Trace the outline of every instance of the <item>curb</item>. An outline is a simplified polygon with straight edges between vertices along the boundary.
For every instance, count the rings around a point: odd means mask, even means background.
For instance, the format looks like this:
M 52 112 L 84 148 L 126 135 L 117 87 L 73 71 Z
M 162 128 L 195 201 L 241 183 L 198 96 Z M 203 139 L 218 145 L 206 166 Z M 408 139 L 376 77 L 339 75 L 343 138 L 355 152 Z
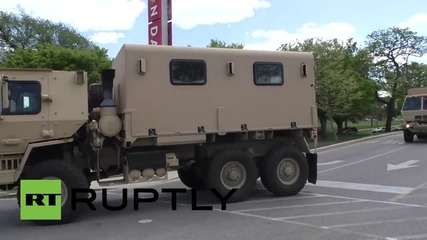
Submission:
M 402 134 L 401 131 L 397 131 L 399 132 L 386 133 L 373 136 L 365 137 L 353 140 L 347 141 L 340 143 L 333 144 L 322 147 L 317 148 L 316 150 L 317 152 L 321 152 L 325 150 L 327 150 L 331 148 L 342 147 L 355 143 L 362 142 L 368 140 L 373 139 L 390 136 L 401 134 Z

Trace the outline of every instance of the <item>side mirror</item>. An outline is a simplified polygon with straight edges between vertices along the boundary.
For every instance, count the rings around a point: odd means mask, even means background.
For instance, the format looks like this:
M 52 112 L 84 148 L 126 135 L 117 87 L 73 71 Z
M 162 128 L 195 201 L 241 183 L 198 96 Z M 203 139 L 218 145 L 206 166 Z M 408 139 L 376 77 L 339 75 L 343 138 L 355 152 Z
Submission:
M 9 102 L 9 97 L 8 82 L 8 78 L 6 76 L 2 76 L 1 81 L 1 105 L 2 109 L 5 108 L 9 108 L 10 103 Z

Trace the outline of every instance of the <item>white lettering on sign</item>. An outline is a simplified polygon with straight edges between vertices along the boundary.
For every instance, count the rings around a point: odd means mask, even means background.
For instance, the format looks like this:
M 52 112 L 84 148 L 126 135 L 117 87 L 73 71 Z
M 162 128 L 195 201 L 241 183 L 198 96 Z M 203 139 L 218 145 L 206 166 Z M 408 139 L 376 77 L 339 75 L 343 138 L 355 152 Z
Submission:
M 157 41 L 153 40 L 151 40 L 150 43 L 152 45 L 158 45 Z
M 157 8 L 158 5 L 155 5 L 151 7 L 151 17 L 158 15 Z
M 156 36 L 158 32 L 158 26 L 154 26 L 150 28 L 151 37 L 152 36 Z

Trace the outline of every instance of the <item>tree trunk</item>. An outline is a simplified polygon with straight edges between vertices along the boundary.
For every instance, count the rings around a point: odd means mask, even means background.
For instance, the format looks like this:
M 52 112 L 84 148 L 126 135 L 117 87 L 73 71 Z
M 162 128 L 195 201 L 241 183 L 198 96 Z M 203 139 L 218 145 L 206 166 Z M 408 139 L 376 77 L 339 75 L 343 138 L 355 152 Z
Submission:
M 327 118 L 326 118 L 322 116 L 319 117 L 319 118 L 321 126 L 321 131 L 319 133 L 320 137 L 325 140 L 326 139 L 327 139 L 326 133 L 327 123 Z
M 395 100 L 394 98 L 390 98 L 390 100 L 387 104 L 387 115 L 385 129 L 386 127 L 386 132 L 390 132 L 391 130 L 392 118 L 393 120 L 394 114 L 394 110 Z
M 331 128 L 334 138 L 334 140 L 338 142 L 338 137 L 334 129 L 334 120 L 332 116 L 332 113 L 329 112 L 328 114 L 328 118 L 330 122 L 331 126 Z
M 337 125 L 337 134 L 341 134 L 343 129 L 343 121 L 344 123 L 343 119 L 339 118 L 337 118 L 336 117 L 335 122 Z
M 345 127 L 346 128 L 348 128 L 348 120 L 346 120 L 344 121 Z

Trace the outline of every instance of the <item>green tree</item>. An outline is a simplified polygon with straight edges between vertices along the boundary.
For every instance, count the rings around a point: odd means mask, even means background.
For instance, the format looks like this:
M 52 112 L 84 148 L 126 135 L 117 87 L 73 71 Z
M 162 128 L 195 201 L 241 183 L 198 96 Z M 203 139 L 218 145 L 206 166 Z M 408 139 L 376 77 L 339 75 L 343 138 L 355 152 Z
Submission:
M 111 60 L 108 59 L 107 52 L 102 49 L 85 50 L 77 49 L 72 49 L 54 45 L 39 45 L 34 49 L 29 49 L 19 48 L 13 52 L 8 54 L 4 65 L 5 67 L 16 68 L 28 68 L 64 70 L 68 71 L 79 70 L 84 70 L 88 72 L 89 83 L 100 81 L 100 70 L 104 68 L 111 68 Z
M 84 70 L 88 72 L 89 81 L 92 83 L 100 80 L 100 69 L 111 67 L 112 60 L 108 57 L 106 49 L 101 48 L 77 32 L 76 30 L 61 23 L 55 23 L 45 19 L 35 18 L 23 13 L 19 14 L 0 12 L 0 66 L 18 68 L 48 68 L 56 70 Z
M 45 44 L 56 45 L 72 49 L 83 49 L 90 50 L 96 48 L 97 46 L 89 40 L 80 34 L 75 29 L 68 27 L 62 23 L 55 23 L 51 21 L 39 18 L 32 17 L 24 13 L 18 14 L 9 13 L 0 11 L 0 41 L 10 50 L 15 50 L 19 48 L 25 48 L 23 49 L 34 48 L 40 44 Z
M 223 41 L 222 41 L 215 39 L 211 39 L 210 44 L 206 46 L 208 47 L 215 48 L 226 48 L 243 49 L 245 45 L 237 43 L 233 43 L 229 44 Z
M 350 38 L 346 43 L 342 43 L 336 39 L 329 40 L 315 39 L 307 39 L 302 42 L 284 44 L 277 50 L 288 51 L 297 51 L 312 52 L 315 59 L 316 95 L 318 110 L 318 115 L 321 125 L 321 130 L 320 134 L 322 138 L 326 138 L 327 119 L 331 122 L 335 121 L 338 127 L 337 131 L 339 134 L 342 130 L 342 124 L 348 120 L 354 121 L 361 118 L 370 111 L 374 102 L 374 98 L 369 96 L 372 91 L 372 83 L 366 77 L 368 73 L 371 59 L 367 53 L 358 49 L 356 43 Z
M 410 78 L 411 66 L 413 69 L 416 65 L 410 66 L 410 57 L 422 57 L 427 51 L 427 36 L 418 36 L 416 32 L 412 31 L 408 28 L 402 28 L 392 27 L 382 30 L 374 31 L 367 36 L 366 44 L 366 48 L 373 56 L 377 58 L 371 73 L 372 78 L 376 80 L 377 86 L 375 94 L 379 102 L 386 104 L 387 108 L 386 130 L 388 133 L 391 129 L 392 118 L 396 115 L 395 103 L 397 99 L 401 97 L 408 85 L 408 79 Z M 390 96 L 386 99 L 378 97 L 378 91 L 386 91 Z

